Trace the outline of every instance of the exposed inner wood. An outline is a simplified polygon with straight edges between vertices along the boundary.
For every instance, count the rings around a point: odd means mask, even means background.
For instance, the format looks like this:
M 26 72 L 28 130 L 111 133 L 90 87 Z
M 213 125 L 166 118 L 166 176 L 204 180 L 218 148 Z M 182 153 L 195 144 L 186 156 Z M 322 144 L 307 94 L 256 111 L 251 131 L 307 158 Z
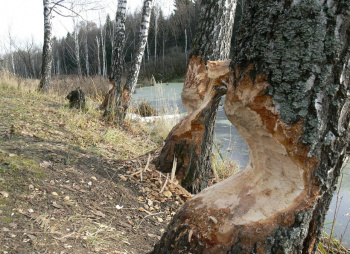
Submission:
M 300 137 L 302 130 L 300 123 L 290 126 L 283 123 L 271 97 L 265 91 L 269 84 L 265 75 L 257 75 L 253 81 L 249 73 L 251 66 L 242 71 L 236 68 L 236 85 L 230 86 L 225 100 L 225 111 L 230 121 L 234 124 L 249 146 L 251 159 L 248 165 L 244 170 L 225 180 L 201 192 L 192 199 L 178 215 L 183 226 L 191 229 L 191 238 L 189 242 L 205 244 L 205 253 L 214 253 L 219 250 L 230 250 L 234 243 L 240 242 L 241 246 L 245 248 L 255 248 L 251 243 L 258 243 L 258 253 L 263 253 L 267 235 L 279 226 L 290 226 L 296 223 L 297 214 L 312 207 L 318 195 L 319 187 L 313 180 L 310 173 L 318 163 L 316 159 L 308 156 L 308 149 L 301 144 Z M 233 75 L 229 82 L 233 84 Z
M 158 170 L 165 172 L 170 172 L 174 157 L 178 160 L 176 174 L 178 180 L 182 183 L 184 187 L 191 191 L 192 185 L 195 179 L 198 183 L 202 180 L 197 171 L 201 170 L 198 166 L 198 158 L 203 155 L 202 142 L 208 142 L 204 139 L 210 135 L 213 129 L 206 126 L 209 117 L 216 112 L 219 101 L 222 95 L 226 93 L 227 89 L 229 66 L 230 61 L 208 61 L 207 64 L 198 57 L 193 56 L 190 61 L 182 94 L 183 103 L 189 112 L 188 116 L 181 120 L 172 130 L 167 139 L 159 157 L 155 163 Z

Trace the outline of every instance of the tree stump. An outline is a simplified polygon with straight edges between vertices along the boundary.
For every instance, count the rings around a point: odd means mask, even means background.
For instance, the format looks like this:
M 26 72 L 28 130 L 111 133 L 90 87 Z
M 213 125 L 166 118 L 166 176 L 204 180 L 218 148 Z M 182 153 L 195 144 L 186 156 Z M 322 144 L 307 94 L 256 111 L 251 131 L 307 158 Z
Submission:
M 85 96 L 82 90 L 81 90 L 79 86 L 77 89 L 72 91 L 67 95 L 66 99 L 70 100 L 69 101 L 69 107 L 71 108 L 84 109 L 85 107 Z

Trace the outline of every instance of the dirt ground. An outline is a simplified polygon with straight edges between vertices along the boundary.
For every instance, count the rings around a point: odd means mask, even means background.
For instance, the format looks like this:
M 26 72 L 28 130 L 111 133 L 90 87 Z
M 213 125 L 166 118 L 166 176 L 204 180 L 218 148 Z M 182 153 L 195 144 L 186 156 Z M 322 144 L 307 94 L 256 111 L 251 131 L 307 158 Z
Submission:
M 48 144 L 37 138 L 14 134 L 11 138 L 5 137 L 6 141 L 1 143 L 0 160 L 1 171 L 0 175 L 2 200 L 0 210 L 0 250 L 4 253 L 147 253 L 159 239 L 167 224 L 180 206 L 190 195 L 176 184 L 170 183 L 166 176 L 146 166 L 149 157 L 151 160 L 155 153 L 149 153 L 144 156 L 127 161 L 105 160 L 78 150 L 72 156 L 75 160 L 67 165 L 65 151 L 60 148 L 60 144 Z M 33 152 L 32 148 L 33 144 L 41 147 L 39 161 L 34 161 L 30 159 Z M 30 167 L 30 170 L 18 170 L 24 167 Z M 18 165 L 8 158 L 17 159 Z
M 45 100 L 45 104 L 39 106 L 39 99 L 29 96 L 18 98 L 19 94 L 0 94 L 1 99 L 0 116 L 0 253 L 146 253 L 152 250 L 154 245 L 160 238 L 171 218 L 179 208 L 191 195 L 174 182 L 168 176 L 156 171 L 150 162 L 157 155 L 157 150 L 127 160 L 115 159 L 101 154 L 96 147 L 81 147 L 82 141 L 77 139 L 59 119 L 48 119 L 57 114 L 55 102 Z M 121 149 L 110 149 L 110 153 L 121 154 Z M 41 113 L 47 110 L 46 116 Z

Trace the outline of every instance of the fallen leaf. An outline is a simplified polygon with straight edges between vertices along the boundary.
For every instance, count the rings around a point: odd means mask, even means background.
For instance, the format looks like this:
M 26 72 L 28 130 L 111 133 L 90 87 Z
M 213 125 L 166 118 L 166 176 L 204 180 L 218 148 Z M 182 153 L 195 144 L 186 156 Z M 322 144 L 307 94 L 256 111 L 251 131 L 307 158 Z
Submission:
M 97 181 L 97 178 L 94 176 L 92 176 L 91 179 Z
M 100 211 L 92 211 L 93 214 L 100 217 L 104 218 L 106 215 Z
M 9 195 L 7 192 L 3 191 L 0 192 L 6 199 L 7 197 L 8 199 Z
M 165 198 L 157 197 L 156 196 L 156 200 L 160 201 L 161 202 L 163 203 L 167 200 Z
M 159 241 L 161 238 L 161 237 L 153 234 L 148 234 L 149 237 L 157 238 Z
M 48 167 L 52 166 L 52 162 L 48 161 L 42 161 L 44 162 L 40 163 L 40 166 L 44 168 L 50 168 Z
M 53 201 L 52 206 L 58 209 L 62 209 L 63 207 L 64 206 L 60 205 L 55 202 L 54 203 Z
M 160 223 L 164 221 L 161 217 L 157 217 L 158 222 L 160 222 Z
M 119 179 L 120 177 L 123 181 L 127 181 L 127 178 L 125 176 L 121 175 L 119 175 Z
M 50 193 L 54 196 L 58 196 L 59 195 L 55 192 Z
M 27 237 L 31 240 L 33 240 L 37 237 L 31 234 L 27 234 Z
M 165 196 L 168 198 L 169 198 L 173 195 L 172 194 L 171 192 L 167 190 L 168 191 L 164 191 L 163 194 Z

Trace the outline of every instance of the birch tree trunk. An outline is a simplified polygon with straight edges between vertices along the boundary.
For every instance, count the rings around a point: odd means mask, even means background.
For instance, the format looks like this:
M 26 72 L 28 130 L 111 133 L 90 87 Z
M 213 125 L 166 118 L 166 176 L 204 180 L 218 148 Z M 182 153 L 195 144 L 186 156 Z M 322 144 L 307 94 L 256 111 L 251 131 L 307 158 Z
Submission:
M 44 12 L 44 42 L 43 47 L 42 58 L 41 79 L 39 85 L 39 91 L 47 92 L 49 90 L 50 86 L 51 77 L 52 55 L 52 43 L 51 39 L 52 31 L 51 19 L 52 19 L 51 11 L 52 11 L 50 6 L 51 2 L 51 0 L 43 0 Z
M 158 24 L 158 16 L 159 14 L 157 9 L 155 9 L 155 17 L 154 21 L 155 19 L 154 30 L 154 38 L 155 42 L 154 47 L 155 45 L 154 51 L 155 49 L 154 53 L 155 67 L 157 64 L 157 40 Z
M 150 52 L 148 40 L 146 44 L 147 56 L 147 62 L 149 62 L 150 56 Z
M 85 43 L 85 56 L 86 60 L 85 62 L 86 72 L 86 76 L 89 77 L 90 75 L 89 64 L 89 60 L 88 45 L 88 23 L 86 23 L 86 28 Z
M 82 73 L 80 61 L 80 49 L 78 35 L 78 30 L 75 18 L 73 21 L 74 23 L 74 35 L 75 53 L 75 57 L 77 68 L 78 76 L 81 77 L 82 77 Z
M 105 33 L 103 33 L 103 27 L 101 27 L 101 42 L 102 58 L 102 65 L 103 63 L 102 69 L 102 73 L 103 77 L 106 77 L 107 76 L 106 61 L 106 47 L 105 42 L 106 38 L 105 37 Z
M 136 86 L 141 64 L 145 49 L 147 41 L 150 24 L 150 19 L 152 10 L 155 0 L 144 0 L 143 2 L 141 23 L 140 30 L 138 34 L 137 43 L 134 51 L 132 63 L 130 70 L 128 74 L 125 86 L 122 92 L 121 96 L 117 96 L 120 98 L 120 106 L 118 109 L 119 124 L 122 125 L 126 115 L 126 112 L 129 106 L 132 94 L 133 94 Z
M 174 157 L 177 161 L 176 176 L 182 186 L 192 193 L 197 193 L 207 187 L 212 167 L 212 150 L 214 129 L 219 103 L 221 98 L 227 91 L 229 64 L 228 57 L 229 59 L 230 45 L 235 11 L 237 0 L 224 0 L 218 1 L 210 0 L 202 1 L 202 7 L 196 35 L 193 44 L 194 46 L 187 70 L 185 83 L 181 95 L 182 101 L 188 112 L 188 116 L 173 128 L 166 139 L 165 144 L 159 156 L 155 161 L 155 165 L 159 171 L 166 172 L 171 172 Z M 206 66 L 207 60 L 227 60 L 220 62 L 211 62 Z
M 56 52 L 57 60 L 57 75 L 60 75 L 61 70 L 60 69 L 60 58 L 59 51 L 58 48 Z
M 96 36 L 97 52 L 98 68 L 98 75 L 101 76 L 101 68 L 100 53 L 100 42 L 98 36 Z
M 236 40 L 236 48 L 225 105 L 226 114 L 247 142 L 250 150 L 251 160 L 246 169 L 204 191 L 188 202 L 173 219 L 161 241 L 155 248 L 153 253 L 315 253 L 325 216 L 330 204 L 340 172 L 346 161 L 349 147 L 350 102 L 348 98 L 350 77 L 350 2 L 342 0 L 328 1 L 280 1 L 266 0 L 260 1 L 246 0 L 242 24 Z
M 111 70 L 109 78 L 112 84 L 107 95 L 103 103 L 100 108 L 102 109 L 106 109 L 104 115 L 113 118 L 116 113 L 119 101 L 120 95 L 122 90 L 122 86 L 121 81 L 123 73 L 124 55 L 123 53 L 125 44 L 125 30 L 126 10 L 127 0 L 118 0 L 118 7 L 116 15 L 116 31 L 115 29 L 112 57 Z
M 186 64 L 187 66 L 187 59 L 188 61 L 187 52 L 187 31 L 185 28 L 184 32 L 185 30 L 185 52 Z

